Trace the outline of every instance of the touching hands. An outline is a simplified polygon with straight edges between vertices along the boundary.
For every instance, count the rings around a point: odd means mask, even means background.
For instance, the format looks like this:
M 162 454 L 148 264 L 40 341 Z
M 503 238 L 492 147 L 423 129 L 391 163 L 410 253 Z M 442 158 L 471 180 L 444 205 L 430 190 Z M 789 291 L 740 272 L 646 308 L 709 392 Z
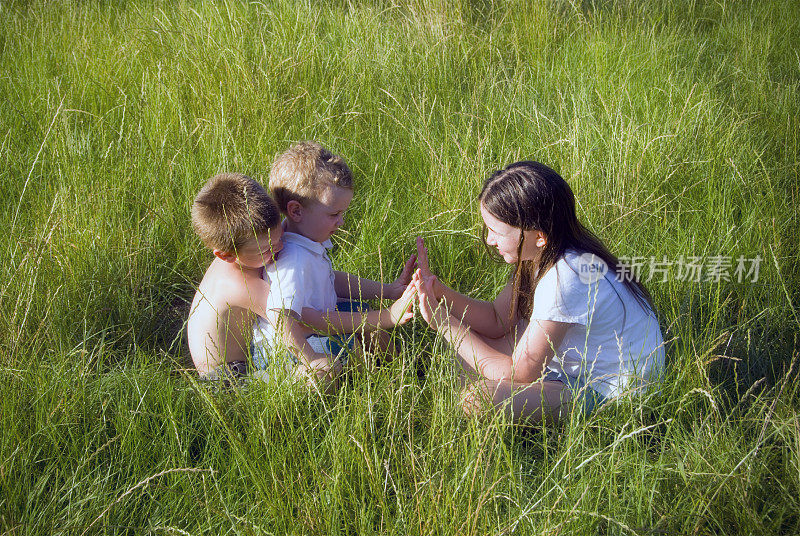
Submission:
M 394 326 L 405 324 L 413 318 L 414 314 L 413 307 L 417 292 L 417 288 L 409 276 L 409 282 L 399 298 L 389 307 L 391 322 Z
M 417 256 L 416 254 L 412 254 L 405 263 L 400 275 L 395 281 L 387 285 L 387 294 L 385 298 L 397 300 L 401 298 L 411 281 L 412 275 L 416 266 Z
M 434 297 L 437 300 L 441 299 L 441 293 L 438 288 L 440 285 L 438 279 L 432 272 L 430 268 L 427 246 L 426 248 L 422 237 L 418 236 L 416 242 L 417 254 L 416 254 L 418 269 L 423 280 L 431 280 L 430 295 Z
M 418 300 L 420 313 L 423 318 L 432 328 L 437 330 L 449 322 L 449 315 L 446 309 L 437 299 L 434 292 L 434 285 L 437 279 L 434 275 L 424 276 L 420 267 L 413 275 L 412 280 L 415 287 Z

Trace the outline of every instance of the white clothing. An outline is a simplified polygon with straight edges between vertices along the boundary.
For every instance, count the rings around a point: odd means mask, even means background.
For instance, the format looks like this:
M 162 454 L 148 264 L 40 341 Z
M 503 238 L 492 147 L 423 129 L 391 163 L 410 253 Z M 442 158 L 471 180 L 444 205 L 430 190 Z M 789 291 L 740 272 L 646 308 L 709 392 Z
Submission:
M 640 304 L 629 289 L 609 270 L 595 282 L 583 282 L 579 276 L 579 253 L 569 249 L 540 280 L 535 288 L 531 324 L 537 320 L 549 320 L 571 324 L 547 368 L 575 378 L 583 376 L 587 384 L 606 398 L 612 398 L 641 387 L 647 382 L 658 379 L 664 368 L 664 346 L 663 339 L 655 314 L 649 306 Z
M 334 270 L 326 251 L 332 247 L 330 240 L 320 243 L 296 233 L 284 232 L 283 237 L 284 246 L 274 263 L 265 268 L 262 277 L 270 281 L 270 289 L 265 310 L 291 310 L 301 316 L 303 307 L 312 308 L 321 311 L 336 309 L 337 297 L 334 285 Z M 259 346 L 276 347 L 278 342 L 275 327 L 265 319 L 259 317 L 254 326 L 253 344 Z

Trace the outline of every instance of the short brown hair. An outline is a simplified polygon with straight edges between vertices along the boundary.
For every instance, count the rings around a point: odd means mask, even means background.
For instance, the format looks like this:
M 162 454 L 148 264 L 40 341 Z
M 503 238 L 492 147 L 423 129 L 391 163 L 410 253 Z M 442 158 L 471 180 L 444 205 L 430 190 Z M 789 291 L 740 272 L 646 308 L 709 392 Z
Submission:
M 281 211 L 286 213 L 288 201 L 295 200 L 303 204 L 317 199 L 331 186 L 353 189 L 352 173 L 342 157 L 334 154 L 318 143 L 311 141 L 303 141 L 294 145 L 276 158 L 272 165 L 269 177 L 269 186 Z
M 205 245 L 212 249 L 233 253 L 250 239 L 280 224 L 280 214 L 274 201 L 261 185 L 249 177 L 240 173 L 221 173 L 209 179 L 195 198 L 191 211 L 192 226 Z

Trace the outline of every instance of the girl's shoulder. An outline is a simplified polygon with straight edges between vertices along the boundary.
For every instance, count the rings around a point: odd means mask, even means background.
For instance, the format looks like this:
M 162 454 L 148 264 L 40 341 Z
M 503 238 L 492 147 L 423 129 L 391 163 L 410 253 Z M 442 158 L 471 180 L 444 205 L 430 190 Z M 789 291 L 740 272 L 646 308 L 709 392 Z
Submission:
M 589 299 L 590 293 L 589 283 L 581 270 L 582 264 L 581 254 L 573 250 L 567 250 L 542 277 L 537 284 L 534 295 L 532 318 L 586 325 L 590 310 L 596 303 L 595 299 Z M 601 283 L 599 287 L 599 296 L 595 292 L 595 297 L 602 297 L 604 301 L 606 292 L 605 285 Z
M 593 254 L 570 249 L 565 252 L 543 276 L 537 285 L 535 293 L 536 298 L 550 302 L 564 304 L 571 308 L 585 307 L 587 302 L 587 296 L 591 296 L 594 303 L 601 304 L 617 298 L 620 293 L 619 285 L 612 274 L 608 274 L 608 267 L 604 261 Z
M 571 286 L 581 284 L 581 277 L 582 265 L 584 264 L 581 253 L 572 249 L 565 251 L 542 277 L 542 281 L 558 282 L 558 286 Z

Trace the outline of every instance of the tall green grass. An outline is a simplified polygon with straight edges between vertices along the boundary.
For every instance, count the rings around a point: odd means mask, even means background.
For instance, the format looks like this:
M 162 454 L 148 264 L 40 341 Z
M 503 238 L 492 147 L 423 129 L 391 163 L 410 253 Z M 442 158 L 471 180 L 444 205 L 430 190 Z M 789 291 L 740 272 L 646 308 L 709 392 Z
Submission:
M 324 533 L 471 534 L 713 534 L 796 533 L 800 524 L 800 441 L 796 365 L 800 285 L 797 215 L 800 123 L 800 8 L 795 1 L 589 1 L 231 2 L 21 2 L 0 4 L 0 226 L 0 387 L 0 531 L 10 534 L 320 534 Z M 570 182 L 578 198 L 580 217 L 621 256 L 761 256 L 758 282 L 648 282 L 669 340 L 667 379 L 662 390 L 547 429 L 513 428 L 499 418 L 469 422 L 459 412 L 448 351 L 419 324 L 401 328 L 402 356 L 386 368 L 351 377 L 337 395 L 323 396 L 284 386 L 253 384 L 243 391 L 217 392 L 193 381 L 181 330 L 194 289 L 210 259 L 188 225 L 191 199 L 206 179 L 218 171 L 242 171 L 264 182 L 274 155 L 299 139 L 317 139 L 344 156 L 355 172 L 358 188 L 333 260 L 337 267 L 371 278 L 394 279 L 417 234 L 426 237 L 438 275 L 463 292 L 490 299 L 508 275 L 481 247 L 476 195 L 486 174 L 517 159 L 534 158 L 554 167 Z

